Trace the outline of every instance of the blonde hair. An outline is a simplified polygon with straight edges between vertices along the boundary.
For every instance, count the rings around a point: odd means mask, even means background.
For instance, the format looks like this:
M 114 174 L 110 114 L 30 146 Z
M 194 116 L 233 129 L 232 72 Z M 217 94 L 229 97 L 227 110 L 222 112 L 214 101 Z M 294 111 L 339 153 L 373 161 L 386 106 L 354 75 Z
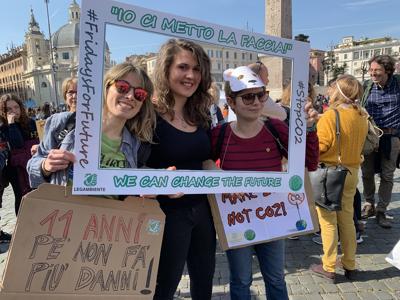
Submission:
M 174 111 L 175 100 L 169 86 L 169 74 L 170 68 L 174 61 L 176 54 L 184 50 L 191 52 L 198 63 L 201 75 L 201 81 L 196 91 L 187 100 L 183 109 L 185 121 L 193 125 L 200 126 L 204 128 L 208 128 L 210 119 L 209 114 L 209 108 L 212 103 L 211 95 L 207 92 L 211 85 L 211 63 L 209 57 L 201 46 L 191 41 L 182 39 L 170 39 L 161 46 L 157 59 L 154 75 L 155 86 L 157 97 L 155 101 L 156 108 L 159 113 L 168 115 L 173 119 L 175 114 Z
M 70 86 L 73 84 L 77 85 L 77 81 L 78 81 L 76 77 L 68 77 L 66 78 L 65 78 L 62 84 L 62 94 L 65 101 L 66 101 L 66 95 Z M 69 110 L 69 107 L 68 108 Z
M 218 85 L 214 82 L 212 82 L 211 85 L 210 89 L 208 91 L 211 96 L 214 103 L 218 103 L 218 102 L 220 98 L 220 93 Z
M 360 106 L 360 100 L 363 94 L 363 88 L 359 81 L 353 76 L 348 74 L 345 74 L 338 77 L 333 85 L 332 84 L 330 95 L 330 104 L 333 108 L 337 107 L 342 104 L 348 104 L 360 111 L 360 114 L 364 115 L 364 113 Z
M 125 63 L 118 64 L 114 66 L 105 74 L 103 95 L 104 95 L 103 103 L 105 104 L 108 91 L 108 89 L 112 82 L 120 79 L 129 73 L 135 74 L 141 82 L 141 86 L 148 92 L 148 96 L 143 103 L 141 109 L 135 116 L 126 122 L 125 127 L 142 142 L 152 142 L 156 121 L 156 117 L 153 105 L 151 101 L 153 92 L 153 84 L 145 71 L 129 62 L 123 62 Z M 103 109 L 107 109 L 105 105 Z

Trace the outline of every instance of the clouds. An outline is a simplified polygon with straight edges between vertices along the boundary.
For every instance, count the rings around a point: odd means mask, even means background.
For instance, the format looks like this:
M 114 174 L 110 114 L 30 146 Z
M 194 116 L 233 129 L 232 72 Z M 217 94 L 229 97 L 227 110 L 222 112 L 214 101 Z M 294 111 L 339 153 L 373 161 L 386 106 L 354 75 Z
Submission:
M 389 0 L 360 0 L 358 1 L 354 1 L 345 3 L 341 6 L 348 8 L 358 8 L 363 6 L 367 6 L 380 3 L 389 2 Z

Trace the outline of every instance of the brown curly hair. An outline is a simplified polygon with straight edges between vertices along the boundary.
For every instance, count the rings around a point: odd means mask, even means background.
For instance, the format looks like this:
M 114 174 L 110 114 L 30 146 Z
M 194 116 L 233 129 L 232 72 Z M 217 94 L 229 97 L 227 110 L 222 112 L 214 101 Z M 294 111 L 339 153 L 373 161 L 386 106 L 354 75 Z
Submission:
M 192 96 L 189 97 L 183 109 L 184 117 L 185 121 L 192 125 L 208 128 L 210 120 L 209 112 L 209 108 L 212 103 L 212 98 L 208 91 L 211 85 L 212 80 L 211 75 L 211 63 L 209 57 L 201 46 L 191 41 L 182 39 L 171 39 L 161 46 L 157 59 L 156 67 L 154 73 L 154 80 L 157 98 L 155 100 L 156 110 L 161 114 L 167 114 L 173 119 L 175 114 L 174 110 L 175 100 L 169 86 L 169 74 L 170 68 L 175 58 L 176 54 L 183 50 L 190 51 L 198 62 L 200 69 L 201 77 L 201 81 L 197 89 Z
M 18 122 L 23 130 L 28 132 L 30 130 L 29 125 L 29 120 L 30 120 L 26 112 L 25 106 L 24 105 L 22 101 L 17 95 L 9 93 L 2 95 L 0 99 L 0 115 L 2 123 L 8 125 L 7 112 L 7 102 L 10 101 L 14 101 L 19 105 L 21 113 Z

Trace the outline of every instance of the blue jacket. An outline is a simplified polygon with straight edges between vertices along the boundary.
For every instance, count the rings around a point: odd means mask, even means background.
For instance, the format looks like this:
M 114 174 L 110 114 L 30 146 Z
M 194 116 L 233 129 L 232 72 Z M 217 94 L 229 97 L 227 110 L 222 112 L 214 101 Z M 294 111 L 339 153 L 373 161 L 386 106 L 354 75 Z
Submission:
M 67 181 L 66 174 L 69 172 L 62 171 L 56 172 L 51 174 L 50 178 L 46 178 L 43 176 L 41 166 L 43 161 L 47 156 L 51 149 L 56 149 L 58 146 L 58 142 L 55 137 L 66 127 L 67 121 L 71 113 L 69 112 L 62 112 L 60 113 L 54 114 L 46 120 L 43 139 L 40 144 L 37 152 L 29 161 L 27 167 L 31 187 L 36 188 L 41 184 L 45 182 L 49 182 L 54 184 L 65 185 Z M 122 141 L 120 149 L 125 156 L 128 163 L 128 168 L 137 168 L 137 153 L 140 146 L 140 142 L 136 137 L 132 135 L 126 127 L 123 128 Z M 75 130 L 71 130 L 62 141 L 60 148 L 72 152 L 74 151 Z

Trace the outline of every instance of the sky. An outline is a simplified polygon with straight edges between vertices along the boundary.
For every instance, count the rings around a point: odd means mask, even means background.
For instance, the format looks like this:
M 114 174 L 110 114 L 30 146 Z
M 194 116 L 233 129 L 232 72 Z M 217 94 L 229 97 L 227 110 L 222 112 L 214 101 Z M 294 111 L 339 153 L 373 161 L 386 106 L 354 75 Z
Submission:
M 329 50 L 331 46 L 341 42 L 342 38 L 346 36 L 352 36 L 356 39 L 388 36 L 400 39 L 400 24 L 399 20 L 400 0 L 292 0 L 293 37 L 301 33 L 309 36 L 311 48 L 325 50 Z M 260 33 L 264 32 L 264 18 L 265 0 L 252 0 L 246 1 L 230 0 L 123 0 L 123 2 L 173 14 L 217 24 Z M 45 0 L 1 0 L 2 6 L 0 10 L 0 54 L 5 53 L 12 44 L 18 46 L 24 42 L 24 35 L 27 30 L 30 17 L 30 9 L 33 9 L 36 20 L 39 24 L 42 32 L 48 37 L 48 29 Z M 147 52 L 157 52 L 159 46 L 167 37 L 135 31 L 114 26 L 107 30 L 106 39 L 110 46 L 112 58 L 118 62 L 124 59 L 128 54 L 143 54 Z M 48 8 L 52 33 L 68 22 L 68 8 L 72 0 L 49 0 Z M 81 0 L 76 0 L 79 5 Z

